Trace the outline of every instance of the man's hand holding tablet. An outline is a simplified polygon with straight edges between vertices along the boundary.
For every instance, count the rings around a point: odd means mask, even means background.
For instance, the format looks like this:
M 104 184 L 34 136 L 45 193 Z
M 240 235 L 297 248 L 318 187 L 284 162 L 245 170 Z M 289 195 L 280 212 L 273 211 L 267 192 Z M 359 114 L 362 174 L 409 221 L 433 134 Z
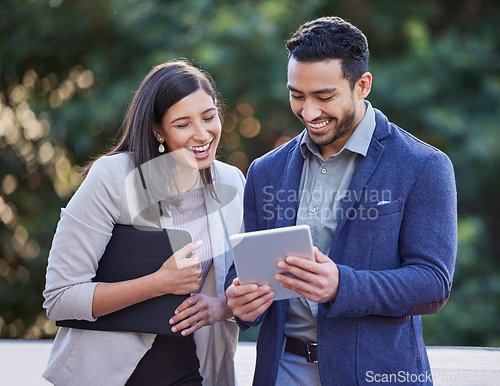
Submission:
M 328 257 L 312 246 L 310 230 L 307 225 L 295 226 L 235 235 L 230 237 L 238 276 L 226 292 L 229 307 L 233 310 L 234 315 L 245 321 L 253 321 L 269 307 L 274 300 L 285 299 L 302 295 L 312 301 L 322 302 L 334 299 L 338 288 L 338 268 Z
M 334 301 L 337 295 L 339 279 L 339 272 L 335 263 L 327 256 L 314 247 L 314 261 L 296 256 L 287 256 L 285 260 L 277 263 L 277 267 L 290 274 L 279 273 L 275 275 L 276 280 L 280 282 L 281 286 L 294 291 L 311 301 L 322 303 L 329 301 Z

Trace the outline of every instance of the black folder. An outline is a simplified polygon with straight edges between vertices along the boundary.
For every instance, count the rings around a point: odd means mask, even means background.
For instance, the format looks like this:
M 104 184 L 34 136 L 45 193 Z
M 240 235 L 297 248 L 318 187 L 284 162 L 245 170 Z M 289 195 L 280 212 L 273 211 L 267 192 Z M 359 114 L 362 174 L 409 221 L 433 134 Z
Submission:
M 158 270 L 167 259 L 176 251 L 192 241 L 189 232 L 176 229 L 138 229 L 133 226 L 116 224 L 113 230 L 113 234 L 99 263 L 98 269 L 93 281 L 100 282 L 115 282 L 133 279 L 147 275 Z M 141 302 L 118 311 L 99 317 L 93 322 L 82 320 L 61 320 L 56 322 L 56 326 L 95 330 L 141 332 L 182 337 L 180 332 L 173 333 L 169 321 L 174 315 L 175 310 L 190 294 L 182 295 L 168 294 Z

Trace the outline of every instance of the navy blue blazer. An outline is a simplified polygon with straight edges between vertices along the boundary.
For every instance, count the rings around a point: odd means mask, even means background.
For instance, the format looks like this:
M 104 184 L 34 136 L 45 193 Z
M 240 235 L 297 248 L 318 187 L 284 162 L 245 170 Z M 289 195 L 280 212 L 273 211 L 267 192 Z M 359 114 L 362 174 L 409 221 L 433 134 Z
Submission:
M 372 383 L 389 376 L 401 383 L 431 384 L 431 373 L 422 333 L 420 314 L 437 312 L 445 303 L 449 295 L 455 263 L 457 243 L 457 224 L 456 191 L 453 167 L 448 157 L 442 152 L 416 138 L 393 124 L 380 112 L 376 110 L 376 127 L 366 157 L 361 156 L 343 200 L 343 207 L 333 243 L 329 251 L 324 251 L 338 266 L 340 276 L 338 294 L 334 301 L 318 305 L 318 349 L 320 377 L 323 385 L 342 385 Z M 297 194 L 304 160 L 298 147 L 305 130 L 301 135 L 254 161 L 248 171 L 244 199 L 245 231 L 251 231 L 295 225 L 298 203 Z M 288 301 L 276 301 L 255 323 L 238 322 L 243 329 L 262 323 L 257 344 L 257 360 L 254 381 L 255 386 L 274 384 L 284 341 L 284 327 Z M 226 286 L 237 276 L 233 266 L 228 275 Z

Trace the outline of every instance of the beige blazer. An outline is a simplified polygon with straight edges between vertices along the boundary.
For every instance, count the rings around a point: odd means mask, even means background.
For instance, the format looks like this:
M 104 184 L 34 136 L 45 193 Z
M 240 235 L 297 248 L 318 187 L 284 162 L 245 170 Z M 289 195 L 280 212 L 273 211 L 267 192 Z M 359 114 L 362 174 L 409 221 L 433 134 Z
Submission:
M 44 306 L 48 317 L 54 320 L 71 319 L 95 320 L 92 315 L 92 298 L 96 283 L 91 281 L 111 235 L 114 224 L 132 224 L 127 195 L 126 178 L 134 167 L 128 154 L 119 154 L 100 158 L 95 162 L 86 178 L 61 214 L 49 255 L 44 296 Z M 60 328 L 55 338 L 46 370 L 43 374 L 44 378 L 56 385 L 124 385 L 140 360 L 151 346 L 155 338 L 154 334 L 123 332 L 110 332 Z M 214 179 L 216 192 L 224 196 L 228 185 L 236 188 L 236 195 L 226 203 L 222 198 L 222 205 L 209 195 L 205 195 L 208 220 L 214 262 L 202 292 L 219 296 L 224 294 L 225 275 L 233 262 L 224 228 L 230 234 L 242 231 L 242 202 L 244 178 L 241 172 L 235 167 L 216 161 Z M 234 364 L 233 360 L 238 338 L 238 329 L 234 320 L 225 320 L 210 326 L 203 327 L 195 333 L 201 373 L 204 378 L 204 385 L 235 385 Z

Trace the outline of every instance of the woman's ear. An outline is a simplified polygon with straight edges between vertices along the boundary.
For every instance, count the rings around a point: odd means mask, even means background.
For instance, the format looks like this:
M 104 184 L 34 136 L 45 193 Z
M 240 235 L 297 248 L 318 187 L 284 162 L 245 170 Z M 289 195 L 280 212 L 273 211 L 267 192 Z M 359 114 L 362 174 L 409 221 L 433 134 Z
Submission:
M 160 128 L 158 124 L 154 123 L 153 126 L 153 134 L 157 140 L 161 142 L 160 139 L 162 139 L 163 135 L 162 136 Z

